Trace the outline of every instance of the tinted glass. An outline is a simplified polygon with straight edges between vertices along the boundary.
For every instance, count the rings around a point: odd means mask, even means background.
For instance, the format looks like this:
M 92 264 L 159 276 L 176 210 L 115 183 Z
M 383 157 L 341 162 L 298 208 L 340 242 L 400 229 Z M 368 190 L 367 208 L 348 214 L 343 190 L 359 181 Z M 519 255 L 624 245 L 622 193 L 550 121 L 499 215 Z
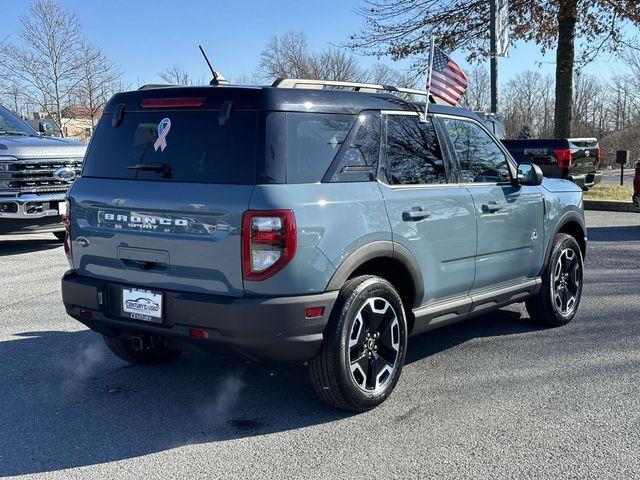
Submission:
M 321 181 L 335 156 L 345 139 L 356 117 L 352 115 L 289 113 L 286 116 L 287 173 L 287 183 L 311 183 Z
M 111 115 L 104 115 L 98 125 L 92 140 L 84 163 L 83 176 L 107 178 L 210 183 L 254 183 L 256 176 L 256 144 L 257 116 L 255 112 L 233 112 L 230 123 L 224 128 L 219 126 L 219 111 L 182 111 L 166 112 L 125 112 L 121 126 L 113 128 Z M 158 124 L 165 118 L 171 119 L 164 150 L 155 146 L 158 135 Z M 126 167 L 140 165 L 170 165 L 171 176 L 164 175 L 163 171 L 158 172 L 135 170 Z
M 351 181 L 370 181 L 372 176 L 376 173 L 380 148 L 380 134 L 381 130 L 380 117 L 379 113 L 367 112 L 359 115 L 354 126 L 355 133 L 351 134 L 351 139 L 340 160 L 340 164 L 331 180 L 344 182 Z
M 445 166 L 433 123 L 430 117 L 427 122 L 422 122 L 417 115 L 388 115 L 387 120 L 387 128 L 386 151 L 387 164 L 386 173 L 387 181 L 391 184 L 443 184 L 447 182 Z
M 6 109 L 0 105 L 0 135 L 8 135 L 12 134 L 21 135 L 32 135 L 36 132 L 21 120 Z
M 461 120 L 445 119 L 444 123 L 451 139 L 460 164 L 463 181 L 467 183 L 509 182 L 510 178 L 507 159 L 494 140 L 483 130 L 473 123 Z

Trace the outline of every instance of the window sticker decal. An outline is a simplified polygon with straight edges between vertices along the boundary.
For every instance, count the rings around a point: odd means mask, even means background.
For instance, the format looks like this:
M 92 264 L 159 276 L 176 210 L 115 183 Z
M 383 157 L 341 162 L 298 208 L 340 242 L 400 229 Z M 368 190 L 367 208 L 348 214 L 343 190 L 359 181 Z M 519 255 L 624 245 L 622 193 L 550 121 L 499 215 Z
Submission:
M 166 138 L 170 130 L 171 126 L 171 122 L 169 118 L 163 118 L 158 125 L 158 137 L 154 144 L 154 149 L 156 152 L 159 148 L 162 152 L 166 148 L 167 144 Z

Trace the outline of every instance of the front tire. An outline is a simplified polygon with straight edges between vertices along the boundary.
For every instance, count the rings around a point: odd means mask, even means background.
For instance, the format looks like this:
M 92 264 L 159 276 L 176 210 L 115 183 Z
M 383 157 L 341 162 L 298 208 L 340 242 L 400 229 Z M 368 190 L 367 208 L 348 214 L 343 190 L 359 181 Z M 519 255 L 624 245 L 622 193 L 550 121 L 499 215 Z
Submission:
M 318 396 L 329 405 L 342 410 L 361 412 L 371 409 L 382 403 L 392 392 L 400 376 L 405 359 L 407 339 L 407 324 L 401 299 L 394 287 L 387 280 L 374 276 L 361 276 L 350 280 L 343 286 L 330 317 L 321 349 L 309 363 L 310 378 Z
M 182 351 L 168 348 L 160 345 L 148 345 L 140 350 L 134 349 L 130 341 L 118 337 L 114 337 L 103 335 L 104 340 L 108 348 L 118 357 L 127 362 L 135 365 L 146 366 L 164 364 L 171 362 L 177 359 Z
M 581 297 L 583 282 L 583 259 L 581 250 L 575 238 L 566 234 L 556 234 L 549 262 L 542 275 L 542 286 L 540 292 L 526 301 L 526 308 L 531 318 L 552 327 L 556 327 L 568 324 L 574 317 L 578 309 Z

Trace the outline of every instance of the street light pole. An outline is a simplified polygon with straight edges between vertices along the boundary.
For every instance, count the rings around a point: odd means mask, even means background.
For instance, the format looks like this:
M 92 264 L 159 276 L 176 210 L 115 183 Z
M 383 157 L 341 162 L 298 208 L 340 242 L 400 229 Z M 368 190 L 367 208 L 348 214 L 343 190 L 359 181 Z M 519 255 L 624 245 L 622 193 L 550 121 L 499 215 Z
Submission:
M 491 86 L 491 113 L 497 113 L 498 105 L 498 69 L 497 46 L 497 0 L 490 0 L 490 64 Z

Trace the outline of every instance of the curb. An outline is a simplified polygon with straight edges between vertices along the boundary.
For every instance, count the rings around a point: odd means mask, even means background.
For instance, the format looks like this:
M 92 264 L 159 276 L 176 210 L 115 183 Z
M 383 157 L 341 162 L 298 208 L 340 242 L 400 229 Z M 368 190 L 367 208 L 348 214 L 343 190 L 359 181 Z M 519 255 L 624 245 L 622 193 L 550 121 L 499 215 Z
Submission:
M 584 200 L 584 209 L 587 210 L 606 211 L 621 212 L 629 212 L 640 213 L 640 209 L 629 202 L 616 201 L 596 200 Z

